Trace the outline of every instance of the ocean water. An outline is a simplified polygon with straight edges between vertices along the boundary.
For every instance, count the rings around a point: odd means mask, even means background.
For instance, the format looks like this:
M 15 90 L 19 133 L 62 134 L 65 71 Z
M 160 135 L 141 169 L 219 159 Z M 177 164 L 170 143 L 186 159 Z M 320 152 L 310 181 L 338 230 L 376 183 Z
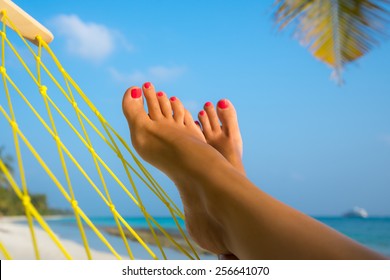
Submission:
M 364 245 L 390 258 L 390 217 L 374 217 L 362 219 L 363 218 L 355 218 L 333 217 L 319 217 L 318 220 L 333 228 L 342 233 Z
M 378 252 L 390 257 L 390 217 L 372 218 L 361 219 L 357 218 L 331 217 L 316 217 L 316 219 L 344 234 L 364 245 Z M 75 219 L 71 217 L 69 218 L 62 218 L 48 221 L 49 224 L 59 237 L 73 240 L 77 242 L 82 243 L 79 233 L 77 229 Z M 105 246 L 95 235 L 91 230 L 86 230 L 90 246 L 95 249 L 105 251 L 109 251 Z M 116 227 L 115 222 L 112 217 L 96 217 L 91 219 L 97 227 Z M 116 250 L 123 255 L 127 255 L 122 240 L 118 237 L 112 236 L 105 234 L 106 237 Z M 136 258 L 143 259 L 151 259 L 150 255 L 136 242 L 131 242 L 132 249 L 134 250 Z M 159 224 L 168 230 L 175 230 L 176 226 L 175 221 L 171 218 L 163 217 L 165 218 L 155 218 Z M 147 228 L 148 226 L 144 218 L 126 218 L 127 222 L 134 228 Z M 183 254 L 171 249 L 167 249 L 166 253 L 169 259 L 188 259 Z M 206 255 L 202 255 L 200 259 L 215 259 L 215 256 Z M 150 246 L 154 252 L 159 253 L 157 247 Z M 180 220 L 179 221 L 183 229 L 185 230 L 184 221 Z M 159 255 L 160 259 L 163 256 Z

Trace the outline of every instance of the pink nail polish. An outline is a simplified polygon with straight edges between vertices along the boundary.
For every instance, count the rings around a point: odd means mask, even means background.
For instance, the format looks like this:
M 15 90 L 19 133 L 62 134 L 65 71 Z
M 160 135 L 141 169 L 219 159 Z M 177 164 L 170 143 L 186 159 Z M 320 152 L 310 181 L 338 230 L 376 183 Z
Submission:
M 171 97 L 170 100 L 172 102 L 176 101 L 178 99 L 175 97 Z
M 160 92 L 157 93 L 157 96 L 160 97 L 164 96 L 164 93 L 160 91 Z
M 203 116 L 207 113 L 203 110 L 201 111 L 200 111 L 199 115 L 202 116 Z
M 142 94 L 141 89 L 139 88 L 133 88 L 131 91 L 131 97 L 135 99 L 138 98 L 140 98 Z
M 206 102 L 205 105 L 205 107 L 209 107 L 213 105 L 212 104 L 211 102 Z
M 145 84 L 144 82 L 144 87 L 145 89 L 149 89 L 151 87 L 151 83 L 150 82 L 146 82 Z
M 221 109 L 225 109 L 229 107 L 229 103 L 228 100 L 224 99 L 222 101 L 221 99 L 218 103 L 218 107 Z

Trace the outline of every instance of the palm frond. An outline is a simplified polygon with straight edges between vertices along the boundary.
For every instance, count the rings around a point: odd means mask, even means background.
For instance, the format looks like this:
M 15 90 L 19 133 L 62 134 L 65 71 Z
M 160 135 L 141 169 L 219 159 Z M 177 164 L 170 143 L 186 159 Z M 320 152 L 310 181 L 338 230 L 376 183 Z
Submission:
M 280 30 L 292 25 L 294 29 L 294 34 L 301 43 L 308 47 L 312 54 L 318 59 L 331 66 L 334 70 L 333 76 L 341 83 L 341 74 L 345 65 L 358 59 L 366 54 L 375 46 L 379 44 L 380 39 L 386 35 L 385 30 L 390 18 L 389 6 L 390 0 L 275 0 L 275 20 Z

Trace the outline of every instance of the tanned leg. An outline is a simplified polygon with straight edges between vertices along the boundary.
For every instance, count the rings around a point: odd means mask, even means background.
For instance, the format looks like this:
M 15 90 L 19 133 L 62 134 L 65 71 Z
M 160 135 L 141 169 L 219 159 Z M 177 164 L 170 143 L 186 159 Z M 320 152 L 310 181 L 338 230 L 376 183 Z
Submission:
M 241 259 L 375 259 L 384 257 L 364 247 L 315 220 L 286 205 L 266 194 L 253 184 L 224 158 L 221 153 L 206 143 L 203 135 L 188 113 L 184 109 L 184 116 L 175 118 L 174 103 L 180 100 L 169 100 L 165 94 L 156 94 L 151 83 L 143 86 L 144 98 L 140 88 L 133 87 L 126 92 L 123 101 L 123 110 L 129 124 L 133 146 L 144 159 L 165 173 L 175 182 L 183 201 L 187 226 L 193 239 L 203 247 L 217 254 L 232 253 Z M 144 110 L 143 101 L 145 97 L 149 110 L 149 114 Z

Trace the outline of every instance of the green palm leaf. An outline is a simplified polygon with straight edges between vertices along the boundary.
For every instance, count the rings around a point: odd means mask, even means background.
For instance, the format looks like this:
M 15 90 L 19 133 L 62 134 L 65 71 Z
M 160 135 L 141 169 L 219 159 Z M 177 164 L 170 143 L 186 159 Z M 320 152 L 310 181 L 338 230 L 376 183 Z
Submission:
M 334 70 L 333 76 L 341 83 L 341 74 L 345 65 L 358 59 L 367 53 L 375 46 L 379 44 L 379 39 L 385 35 L 385 28 L 390 15 L 389 10 L 390 0 L 276 0 L 275 3 L 276 10 L 275 15 L 275 19 L 280 30 L 284 29 L 288 26 L 293 25 L 295 29 L 295 36 L 305 45 L 309 47 L 309 49 L 316 58 L 331 66 Z

